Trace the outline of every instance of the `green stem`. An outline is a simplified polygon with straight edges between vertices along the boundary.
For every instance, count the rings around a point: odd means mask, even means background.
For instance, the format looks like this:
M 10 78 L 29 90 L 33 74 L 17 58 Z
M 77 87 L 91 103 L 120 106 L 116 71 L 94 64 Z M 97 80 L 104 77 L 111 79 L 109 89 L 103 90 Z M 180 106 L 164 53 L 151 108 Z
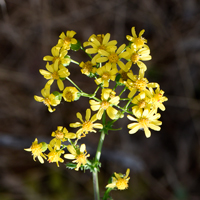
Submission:
M 94 196 L 95 200 L 100 200 L 99 189 L 98 176 L 98 172 L 96 167 L 95 166 L 93 173 L 93 180 Z M 101 154 L 102 147 L 105 136 L 105 132 L 106 131 L 102 130 L 99 141 L 95 157 L 95 162 L 99 162 Z M 106 119 L 105 110 L 104 113 L 102 117 L 102 121 L 103 127 L 105 127 Z
M 68 77 L 65 78 L 72 83 L 81 93 L 83 92 L 72 80 Z
M 101 200 L 107 200 L 109 198 L 109 194 L 111 190 L 112 192 L 112 188 L 108 188 L 104 194 L 103 199 Z
M 70 59 L 72 63 L 79 65 L 80 63 L 72 59 Z

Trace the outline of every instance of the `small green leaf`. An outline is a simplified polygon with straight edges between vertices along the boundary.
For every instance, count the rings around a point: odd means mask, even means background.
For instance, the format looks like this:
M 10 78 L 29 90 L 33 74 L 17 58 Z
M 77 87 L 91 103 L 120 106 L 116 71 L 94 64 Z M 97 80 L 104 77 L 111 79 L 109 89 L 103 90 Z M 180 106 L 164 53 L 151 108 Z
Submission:
M 55 91 L 51 93 L 55 96 L 56 101 L 57 100 L 60 100 L 61 102 L 62 97 L 62 93 L 58 92 L 59 91 Z
M 66 168 L 71 169 L 75 169 L 76 168 L 76 164 L 72 163 L 67 163 L 66 166 Z
M 78 39 L 76 44 L 71 44 L 71 50 L 76 51 L 78 51 L 80 49 L 81 45 L 80 40 L 79 42 Z

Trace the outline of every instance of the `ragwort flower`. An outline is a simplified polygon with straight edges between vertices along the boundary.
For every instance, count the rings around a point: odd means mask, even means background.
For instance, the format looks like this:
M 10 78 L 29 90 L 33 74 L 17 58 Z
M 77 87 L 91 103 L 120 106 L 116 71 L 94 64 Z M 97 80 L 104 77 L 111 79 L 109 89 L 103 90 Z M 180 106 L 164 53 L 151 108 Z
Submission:
M 96 68 L 92 66 L 94 66 L 94 64 L 90 61 L 86 61 L 88 62 L 83 63 L 85 62 L 81 62 L 79 65 L 82 69 L 81 68 L 81 73 L 87 75 L 88 76 L 92 73 L 93 75 L 96 71 Z
M 73 161 L 71 162 L 76 163 L 77 163 L 77 165 L 75 169 L 77 171 L 78 171 L 81 165 L 86 165 L 87 161 L 87 157 L 91 156 L 90 155 L 89 153 L 87 156 L 86 146 L 85 144 L 81 144 L 80 149 L 78 148 L 73 147 L 75 146 L 69 145 L 68 144 L 67 148 L 70 153 L 71 154 L 66 154 L 63 156 L 67 159 L 72 159 Z
M 72 123 L 71 122 L 70 127 L 76 128 L 78 127 L 82 127 L 75 133 L 77 134 L 77 138 L 79 138 L 83 133 L 83 137 L 89 132 L 96 132 L 96 130 L 94 130 L 94 128 L 101 129 L 103 128 L 103 125 L 99 123 L 94 123 L 97 119 L 96 114 L 92 116 L 92 117 L 90 120 L 91 115 L 91 111 L 92 110 L 88 109 L 86 110 L 85 121 L 82 119 L 82 115 L 79 112 L 76 114 L 78 119 L 82 122 L 80 123 L 81 122 Z
M 118 71 L 118 69 L 117 68 L 111 69 L 112 68 L 110 63 L 106 63 L 105 65 L 100 68 L 99 67 L 96 71 L 96 73 L 100 75 L 100 78 L 95 79 L 95 83 L 98 85 L 102 83 L 103 83 L 103 87 L 109 87 L 109 80 L 110 80 L 114 81 L 116 76 L 116 74 Z
M 115 171 L 114 176 L 116 177 L 112 177 L 112 183 L 111 183 L 107 185 L 106 184 L 106 188 L 110 188 L 112 189 L 116 188 L 120 190 L 123 190 L 128 188 L 128 182 L 130 178 L 129 176 L 128 178 L 130 171 L 130 169 L 127 169 L 126 171 L 126 175 L 120 174 L 122 173 L 116 173 Z
M 118 112 L 119 111 L 112 107 L 114 105 L 118 105 L 120 97 L 118 96 L 114 96 L 111 98 L 110 94 L 114 95 L 113 94 L 111 89 L 104 89 L 106 88 L 102 89 L 101 100 L 100 102 L 94 100 L 90 100 L 89 102 L 93 111 L 97 111 L 98 110 L 97 114 L 97 118 L 100 119 L 101 119 L 104 112 L 105 109 L 107 114 L 111 119 L 115 119 L 117 115 Z
M 71 30 L 72 31 L 67 31 L 66 34 L 63 32 L 61 33 L 59 37 L 61 38 L 58 40 L 58 44 L 55 46 L 62 47 L 62 49 L 70 50 L 71 44 L 76 44 L 77 42 L 78 41 L 74 38 L 73 38 L 76 33 L 75 31 Z
M 50 94 L 50 85 L 46 84 L 44 88 L 41 91 L 41 93 L 43 97 L 38 96 L 34 95 L 34 99 L 39 102 L 43 102 L 48 108 L 49 112 L 52 112 L 56 110 L 54 109 L 52 109 L 51 106 L 58 106 L 56 105 L 60 104 L 60 100 L 56 99 L 56 97 L 52 94 Z
M 43 165 L 44 161 L 43 158 L 46 159 L 45 155 L 42 153 L 47 149 L 45 144 L 47 143 L 39 143 L 38 145 L 38 142 L 37 137 L 34 142 L 32 144 L 30 148 L 24 149 L 26 151 L 31 151 L 33 156 L 33 160 L 35 161 L 35 157 L 36 159 L 37 157 L 41 164 L 42 163 Z
M 56 60 L 52 65 L 49 65 L 48 61 L 46 65 L 47 70 L 39 69 L 40 73 L 45 77 L 43 78 L 50 79 L 50 80 L 46 83 L 50 85 L 53 84 L 54 80 L 57 80 L 57 84 L 60 90 L 62 91 L 64 89 L 64 85 L 62 80 L 60 79 L 68 77 L 70 74 L 70 73 L 67 68 L 66 68 L 62 65 L 58 66 L 58 62 L 60 61 Z
M 48 156 L 48 160 L 50 164 L 51 163 L 56 162 L 58 168 L 59 166 L 59 162 L 63 163 L 65 161 L 60 157 L 62 153 L 63 155 L 65 151 L 63 150 L 57 150 L 56 148 L 52 148 L 52 146 L 50 145 L 48 145 L 48 148 L 50 152 L 49 152 L 47 156 Z
M 68 140 L 69 139 L 74 139 L 76 138 L 76 134 L 74 133 L 68 132 L 68 130 L 64 127 L 63 129 L 63 126 L 58 126 L 56 131 L 52 132 L 52 135 L 50 136 L 55 137 L 55 138 L 50 141 L 49 145 L 53 147 L 58 150 L 60 149 L 61 143 L 62 142 L 64 142 Z
M 130 129 L 129 133 L 132 134 L 136 133 L 139 129 L 144 129 L 145 134 L 148 139 L 151 135 L 151 133 L 149 129 L 150 128 L 154 130 L 159 131 L 161 128 L 158 126 L 162 124 L 162 122 L 157 119 L 159 119 L 161 115 L 158 113 L 154 114 L 156 113 L 152 110 L 148 109 L 144 109 L 143 113 L 139 112 L 134 112 L 133 114 L 137 117 L 135 117 L 128 115 L 127 118 L 132 121 L 136 121 L 126 126 Z
M 137 49 L 142 48 L 145 44 L 146 42 L 147 44 L 147 40 L 144 38 L 142 36 L 145 31 L 144 29 L 140 31 L 139 36 L 137 37 L 135 29 L 135 27 L 132 27 L 131 32 L 132 32 L 132 36 L 127 35 L 126 37 L 128 41 L 129 40 L 131 42 L 133 42 L 137 47 Z
M 63 91 L 63 95 L 62 95 L 65 101 L 70 102 L 77 100 L 79 98 L 78 93 L 79 91 L 74 87 L 68 86 L 70 87 L 66 87 Z

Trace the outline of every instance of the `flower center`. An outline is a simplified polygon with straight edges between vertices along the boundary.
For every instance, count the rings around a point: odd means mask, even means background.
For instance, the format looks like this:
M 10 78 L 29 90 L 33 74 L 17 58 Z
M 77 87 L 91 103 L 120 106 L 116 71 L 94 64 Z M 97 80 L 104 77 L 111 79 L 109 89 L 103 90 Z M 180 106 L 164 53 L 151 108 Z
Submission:
M 106 101 L 102 101 L 101 103 L 101 107 L 105 110 L 109 107 L 110 104 Z
M 141 108 L 145 108 L 146 104 L 147 103 L 143 100 L 142 100 L 138 102 L 138 107 Z
M 96 35 L 96 39 L 100 42 L 101 45 L 103 40 L 103 39 L 102 35 L 98 35 L 97 37 Z
M 82 73 L 87 75 L 91 72 L 93 67 L 92 66 L 91 62 L 89 61 L 87 61 L 84 65 L 82 71 Z
M 60 58 L 58 57 L 54 57 L 52 61 L 54 63 L 58 58 L 60 60 Z M 59 61 L 59 62 L 60 62 L 61 61 Z
M 144 40 L 141 38 L 136 38 L 134 42 L 135 43 L 137 47 L 141 48 L 144 44 Z
M 108 72 L 104 72 L 102 76 L 102 79 L 105 80 L 109 80 L 110 78 L 110 73 Z
M 32 150 L 33 155 L 37 156 L 41 154 L 41 145 L 37 144 L 33 144 L 31 147 L 31 152 Z
M 116 185 L 119 190 L 123 190 L 127 188 L 128 188 L 127 180 L 123 178 L 120 178 L 120 180 L 119 178 L 116 184 Z
M 139 60 L 139 55 L 136 53 L 135 53 L 131 56 L 131 60 L 134 64 L 138 62 Z
M 87 132 L 92 130 L 93 126 L 92 122 L 88 121 L 85 121 L 83 124 L 82 129 L 83 127 L 84 131 L 86 131 Z
M 65 137 L 64 136 L 63 132 L 59 131 L 54 132 L 56 133 L 55 136 L 57 139 L 61 140 Z
M 146 82 L 143 80 L 136 80 L 134 84 L 134 87 L 139 90 L 141 91 L 145 90 L 146 86 Z
M 66 101 L 73 101 L 73 93 L 70 91 L 66 92 L 65 95 Z
M 70 38 L 66 36 L 64 40 L 64 44 L 66 45 L 70 45 L 71 41 L 71 38 Z
M 117 63 L 119 59 L 118 55 L 115 53 L 111 53 L 108 58 L 111 63 Z
M 48 158 L 49 162 L 57 162 L 59 160 L 59 156 L 58 155 L 55 151 L 51 151 L 48 155 L 49 160 Z
M 122 72 L 121 75 L 121 77 L 123 81 L 127 81 L 128 77 L 126 72 Z
M 79 154 L 76 158 L 76 159 L 78 162 L 79 163 L 85 165 L 87 163 L 86 158 L 87 157 L 83 154 Z
M 56 71 L 51 74 L 51 75 L 54 80 L 58 80 L 59 78 L 59 76 L 57 72 Z
M 142 118 L 139 120 L 139 125 L 140 123 L 141 127 L 145 127 L 148 126 L 149 122 L 150 121 L 146 118 Z
M 51 104 L 51 101 L 48 97 L 44 99 L 43 103 L 48 106 Z
M 98 49 L 105 50 L 106 50 L 106 47 L 103 45 L 102 45 L 98 47 Z

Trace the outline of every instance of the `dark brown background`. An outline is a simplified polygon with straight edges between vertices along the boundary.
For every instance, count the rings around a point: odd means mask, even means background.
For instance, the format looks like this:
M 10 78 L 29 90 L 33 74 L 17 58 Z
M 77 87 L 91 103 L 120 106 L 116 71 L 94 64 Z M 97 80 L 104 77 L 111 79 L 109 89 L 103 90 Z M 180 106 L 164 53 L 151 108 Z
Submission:
M 78 102 L 70 103 L 62 103 L 57 109 L 55 113 L 49 113 L 43 104 L 34 101 L 33 96 L 38 95 L 46 82 L 39 73 L 39 69 L 45 68 L 45 63 L 42 59 L 46 55 L 50 55 L 50 49 L 57 43 L 58 37 L 62 31 L 73 30 L 77 32 L 76 38 L 83 42 L 87 40 L 91 34 L 111 33 L 111 38 L 117 40 L 119 45 L 126 42 L 125 36 L 131 33 L 131 27 L 135 26 L 138 34 L 140 30 L 145 29 L 144 37 L 148 39 L 148 44 L 151 50 L 152 60 L 146 63 L 148 67 L 147 76 L 150 82 L 158 82 L 170 101 L 166 102 L 166 112 L 161 112 L 163 124 L 160 132 L 152 131 L 152 138 L 146 139 L 142 131 L 130 136 L 126 127 L 130 120 L 125 118 L 117 123 L 115 127 L 123 127 L 122 131 L 112 132 L 106 137 L 101 158 L 102 164 L 101 172 L 99 176 L 100 182 L 100 190 L 102 194 L 109 178 L 113 171 L 125 173 L 127 167 L 131 169 L 129 189 L 121 192 L 116 190 L 111 193 L 115 200 L 129 199 L 134 200 L 200 200 L 200 147 L 200 48 L 200 2 L 196 0 L 169 0 L 165 1 L 143 0 L 138 1 L 120 0 L 31 0 L 27 1 L 19 0 L 0 0 L 0 7 L 0 142 L 0 200 L 64 200 L 93 200 L 93 194 L 92 181 L 90 172 L 83 173 L 65 169 L 64 164 L 57 168 L 55 163 L 51 164 L 46 163 L 42 165 L 38 162 L 34 162 L 30 153 L 22 150 L 29 147 L 36 137 L 41 141 L 49 142 L 51 132 L 55 130 L 58 125 L 66 126 L 71 131 L 68 124 L 76 121 L 75 113 L 79 111 L 83 114 L 89 106 L 87 99 L 81 98 Z M 73 64 L 70 67 L 71 77 L 84 91 L 92 93 L 96 87 L 92 80 L 81 75 L 77 66 Z M 88 151 L 93 157 L 99 138 L 99 133 L 90 134 L 81 141 L 87 144 Z M 81 52 L 69 54 L 77 61 L 86 61 L 87 57 Z M 65 86 L 70 85 L 65 82 Z

